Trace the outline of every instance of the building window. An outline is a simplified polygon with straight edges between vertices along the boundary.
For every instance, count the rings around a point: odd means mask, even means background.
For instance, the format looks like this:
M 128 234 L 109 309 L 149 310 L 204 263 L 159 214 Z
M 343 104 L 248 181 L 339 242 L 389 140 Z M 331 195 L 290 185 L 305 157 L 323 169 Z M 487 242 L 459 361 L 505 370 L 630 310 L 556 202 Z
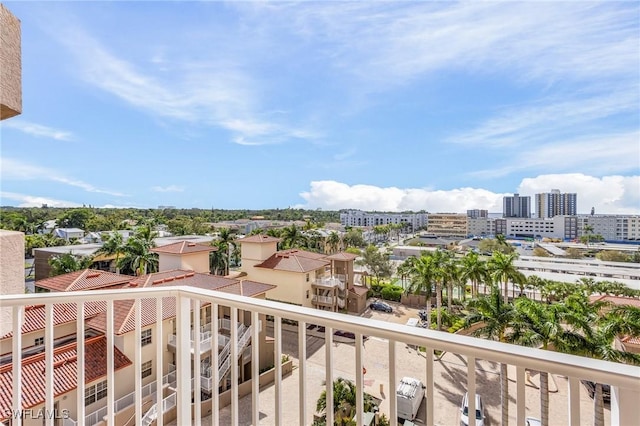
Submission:
M 97 401 L 106 397 L 107 395 L 107 382 L 106 380 L 91 386 L 87 387 L 85 390 L 85 406 L 90 405 Z
M 141 334 L 141 346 L 144 346 L 152 343 L 152 330 L 150 329 L 146 329 L 148 330 L 143 330 Z
M 308 300 L 309 296 L 309 290 L 306 290 L 306 297 Z
M 306 282 L 309 282 L 310 278 L 309 274 L 307 272 L 306 277 Z
M 37 337 L 39 338 L 35 338 L 34 345 L 36 346 L 43 345 L 44 343 L 44 337 Z
M 152 361 L 147 361 L 142 364 L 141 371 L 141 378 L 144 379 L 144 378 L 152 375 Z

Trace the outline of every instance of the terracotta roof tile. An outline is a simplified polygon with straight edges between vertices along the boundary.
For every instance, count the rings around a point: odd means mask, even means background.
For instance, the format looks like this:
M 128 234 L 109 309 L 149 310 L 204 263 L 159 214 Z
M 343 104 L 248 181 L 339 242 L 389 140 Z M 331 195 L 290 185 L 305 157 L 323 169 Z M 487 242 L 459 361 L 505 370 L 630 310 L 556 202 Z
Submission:
M 607 295 L 595 295 L 590 297 L 590 302 L 599 301 L 603 301 L 611 303 L 617 305 L 626 305 L 631 306 L 640 307 L 640 299 L 636 298 L 628 297 L 617 296 Z
M 242 280 L 241 283 L 242 288 L 241 291 L 241 295 L 250 297 L 254 297 L 258 295 L 266 292 L 277 287 L 276 285 L 273 285 L 259 282 L 250 280 Z
M 246 242 L 257 243 L 278 242 L 282 241 L 280 240 L 282 239 L 269 236 L 267 235 L 257 234 L 255 235 L 249 236 L 239 239 L 237 239 L 233 242 L 240 243 Z
M 368 292 L 368 288 L 364 286 L 355 286 L 348 291 L 350 291 L 359 295 L 365 294 Z
M 203 252 L 207 252 L 218 251 L 217 247 L 186 241 L 183 241 L 158 247 L 152 248 L 150 251 L 157 253 L 176 254 L 186 254 Z
M 345 252 L 340 252 L 326 257 L 326 259 L 330 260 L 347 261 L 355 260 L 358 256 L 354 254 Z
M 24 319 L 22 329 L 22 334 L 28 333 L 44 329 L 46 322 L 46 314 L 44 305 L 26 306 L 24 313 Z M 67 323 L 75 322 L 77 318 L 77 307 L 75 303 L 67 303 L 63 304 L 55 304 L 53 311 L 53 324 L 56 326 Z M 84 306 L 85 320 L 95 316 L 106 309 L 106 302 L 102 301 L 96 301 L 94 302 L 86 302 Z M 10 338 L 13 334 L 12 331 L 0 337 L 0 339 Z
M 255 265 L 255 267 L 291 272 L 300 272 L 305 273 L 327 266 L 330 262 L 323 260 L 325 256 L 301 250 L 287 250 L 275 253 L 260 264 Z
M 22 384 L 23 394 L 22 409 L 31 408 L 44 403 L 45 387 L 45 354 L 41 353 L 22 360 Z M 77 359 L 76 342 L 55 349 L 53 357 L 54 367 L 54 393 L 56 397 L 71 391 L 77 387 Z M 85 384 L 105 377 L 107 372 L 107 345 L 105 336 L 100 336 L 85 340 L 85 358 L 83 363 L 85 370 Z M 4 420 L 12 407 L 13 384 L 12 363 L 0 366 L 0 388 L 4 390 L 0 394 L 0 419 Z M 125 355 L 114 347 L 114 365 L 116 371 L 133 364 Z
M 91 269 L 83 270 L 57 276 L 40 280 L 35 283 L 36 287 L 40 287 L 54 291 L 73 291 L 88 290 L 118 286 L 124 284 L 131 280 L 129 276 Z

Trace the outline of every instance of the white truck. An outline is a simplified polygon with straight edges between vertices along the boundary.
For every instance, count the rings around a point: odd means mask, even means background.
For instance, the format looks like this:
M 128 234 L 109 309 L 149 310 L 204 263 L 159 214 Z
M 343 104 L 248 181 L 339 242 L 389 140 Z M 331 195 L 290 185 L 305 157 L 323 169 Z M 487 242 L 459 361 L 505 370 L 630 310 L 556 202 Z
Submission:
M 425 387 L 420 380 L 409 377 L 403 377 L 398 385 L 396 393 L 397 401 L 397 414 L 398 418 L 408 420 L 413 420 L 417 414 L 425 394 Z

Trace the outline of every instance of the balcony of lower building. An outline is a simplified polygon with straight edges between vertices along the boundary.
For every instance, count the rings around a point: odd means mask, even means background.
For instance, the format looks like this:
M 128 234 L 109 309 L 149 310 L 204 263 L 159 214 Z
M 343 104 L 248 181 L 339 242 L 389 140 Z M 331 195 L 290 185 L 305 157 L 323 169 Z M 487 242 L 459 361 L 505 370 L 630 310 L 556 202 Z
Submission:
M 532 391 L 527 371 L 546 372 L 562 379 L 562 394 L 555 397 L 562 408 L 550 422 L 555 424 L 581 425 L 590 421 L 584 411 L 585 403 L 581 380 L 610 385 L 610 406 L 605 424 L 616 425 L 635 424 L 637 420 L 637 402 L 640 398 L 640 368 L 624 364 L 619 364 L 419 328 L 269 301 L 186 287 L 132 289 L 126 292 L 105 290 L 84 292 L 5 296 L 1 298 L 2 305 L 13 309 L 14 335 L 18 336 L 25 307 L 38 303 L 50 307 L 58 303 L 77 303 L 80 309 L 88 301 L 105 300 L 107 307 L 107 329 L 112 330 L 114 301 L 156 298 L 158 313 L 162 308 L 162 298 L 176 298 L 175 370 L 164 376 L 157 373 L 148 390 L 136 376 L 131 378 L 130 392 L 117 400 L 113 353 L 115 345 L 113 333 L 106 333 L 106 410 L 97 414 L 85 413 L 84 401 L 62 397 L 55 391 L 57 383 L 53 357 L 48 356 L 42 373 L 44 384 L 40 405 L 50 413 L 59 404 L 62 409 L 68 409 L 74 419 L 84 419 L 84 424 L 90 424 L 89 416 L 110 424 L 195 424 L 208 414 L 212 424 L 312 424 L 317 391 L 326 389 L 326 406 L 333 406 L 332 382 L 347 374 L 355 385 L 355 422 L 365 424 L 365 393 L 375 393 L 367 377 L 375 376 L 387 393 L 380 407 L 393 426 L 397 424 L 398 404 L 393 391 L 408 366 L 399 361 L 408 348 L 416 348 L 414 356 L 421 365 L 416 374 L 424 384 L 426 398 L 422 401 L 421 422 L 427 425 L 442 423 L 438 418 L 443 412 L 452 423 L 459 410 L 448 406 L 459 406 L 458 395 L 444 390 L 437 372 L 445 366 L 456 393 L 469 393 L 469 411 L 475 412 L 475 396 L 490 381 L 499 385 L 498 365 L 505 364 L 509 372 L 509 424 L 525 425 L 535 407 L 530 401 Z M 195 313 L 203 303 L 211 303 L 214 319 L 219 308 L 229 309 L 231 324 L 238 323 L 241 310 L 250 317 L 251 352 L 243 342 L 244 332 L 237 327 L 230 329 L 229 357 L 221 357 L 222 351 L 210 351 L 210 364 L 219 367 L 211 369 L 199 367 L 201 362 L 200 339 L 191 344 L 192 321 L 198 324 L 199 318 L 192 318 L 192 305 Z M 29 389 L 20 360 L 21 341 L 19 337 L 13 340 L 10 387 L 5 382 L 0 390 L 10 404 L 5 410 L 19 410 L 26 407 Z M 274 319 L 268 331 L 273 335 L 273 346 L 267 346 L 276 361 L 273 370 L 274 386 L 263 387 L 260 380 L 241 381 L 242 369 L 247 368 L 254 379 L 260 377 L 259 359 L 261 350 L 258 322 L 262 314 Z M 295 373 L 283 380 L 282 349 L 296 344 L 297 357 Z M 53 349 L 52 308 L 48 308 L 46 323 L 45 354 Z M 337 344 L 333 337 L 336 330 L 352 333 L 354 337 L 352 344 Z M 307 324 L 324 327 L 324 339 L 307 338 Z M 139 370 L 142 363 L 141 348 L 135 347 L 130 357 L 134 367 Z M 158 356 L 156 365 L 163 365 L 164 348 L 160 338 L 154 342 Z M 75 385 L 80 396 L 84 394 L 86 386 L 80 374 Z M 214 384 L 223 378 L 230 389 L 223 392 Z M 246 394 L 249 399 L 245 409 L 240 410 L 240 396 Z M 441 367 L 438 360 L 446 354 L 453 362 Z M 220 368 L 226 359 L 233 360 L 223 374 Z M 488 409 L 499 410 L 499 401 L 492 400 Z M 213 376 L 210 395 L 206 392 L 208 376 Z M 326 412 L 327 424 L 333 424 L 334 413 Z M 79 321 L 78 335 L 84 335 L 84 325 Z M 309 360 L 312 354 L 320 362 L 313 364 Z M 45 424 L 54 425 L 54 419 L 45 419 Z M 142 330 L 138 319 L 135 332 Z M 491 418 L 498 423 L 499 414 Z M 484 365 L 494 366 L 489 372 Z M 324 380 L 308 380 L 322 376 Z M 365 367 L 364 359 L 371 359 Z

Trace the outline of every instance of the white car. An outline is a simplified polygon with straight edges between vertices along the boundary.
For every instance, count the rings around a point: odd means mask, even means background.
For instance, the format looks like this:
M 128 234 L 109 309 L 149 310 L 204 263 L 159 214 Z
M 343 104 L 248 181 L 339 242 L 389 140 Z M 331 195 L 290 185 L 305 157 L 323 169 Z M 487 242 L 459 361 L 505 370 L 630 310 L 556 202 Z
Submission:
M 476 394 L 475 397 L 475 407 L 476 411 L 475 416 L 475 426 L 485 426 L 485 417 L 484 406 L 480 395 Z M 468 393 L 465 393 L 462 401 L 461 408 L 461 413 L 460 426 L 469 426 L 469 422 Z
M 526 417 L 526 423 L 525 421 L 526 426 L 542 426 L 542 424 L 541 420 L 533 417 Z

